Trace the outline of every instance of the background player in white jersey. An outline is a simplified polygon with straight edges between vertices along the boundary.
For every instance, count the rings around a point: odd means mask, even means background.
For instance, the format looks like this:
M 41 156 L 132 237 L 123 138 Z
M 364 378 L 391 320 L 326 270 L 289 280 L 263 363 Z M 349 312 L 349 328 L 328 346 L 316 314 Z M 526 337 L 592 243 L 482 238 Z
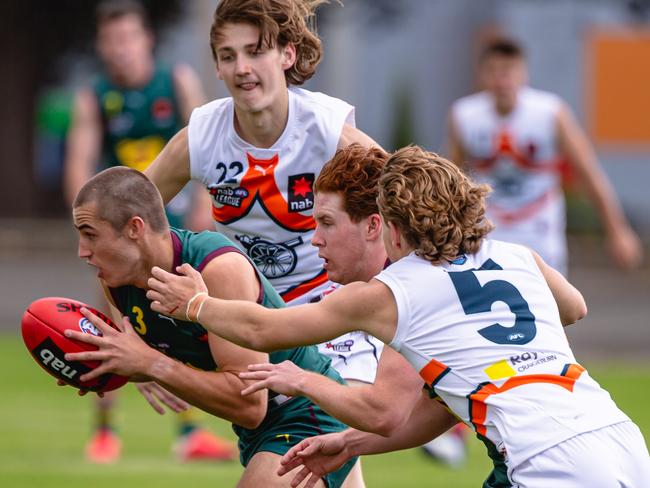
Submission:
M 547 263 L 566 274 L 567 268 L 564 197 L 562 193 L 560 166 L 566 160 L 585 186 L 600 216 L 607 238 L 609 251 L 615 262 L 623 268 L 632 268 L 640 263 L 642 251 L 639 239 L 630 227 L 611 186 L 599 165 L 594 151 L 568 106 L 554 94 L 527 87 L 527 69 L 522 48 L 511 39 L 497 39 L 485 46 L 479 60 L 479 77 L 484 91 L 460 99 L 453 104 L 449 116 L 450 155 L 452 160 L 468 169 L 477 181 L 488 183 L 494 189 L 488 200 L 488 216 L 495 224 L 494 238 L 526 245 L 537 251 Z
M 178 308 L 210 330 L 237 343 L 262 350 L 280 349 L 299 343 L 318 342 L 351 329 L 350 323 L 389 344 L 404 356 L 431 388 L 432 397 L 444 403 L 456 416 L 470 426 L 485 443 L 496 467 L 485 486 L 535 487 L 543 483 L 566 487 L 642 487 L 650 475 L 650 459 L 641 432 L 574 358 L 562 327 L 583 317 L 587 308 L 579 291 L 534 252 L 522 246 L 484 238 L 493 226 L 485 217 L 485 199 L 490 187 L 473 183 L 453 163 L 416 147 L 408 147 L 393 154 L 386 164 L 380 182 L 378 204 L 384 224 L 384 244 L 393 264 L 368 283 L 354 283 L 341 288 L 320 302 L 273 312 L 242 302 L 227 302 L 200 295 L 187 307 L 189 300 L 205 288 L 198 273 L 190 267 L 177 268 L 185 277 L 154 269 L 148 294 L 154 310 L 167 314 Z M 285 470 L 305 464 L 297 479 L 313 475 L 310 482 L 354 453 L 370 453 L 414 446 L 442 431 L 445 420 L 421 398 L 406 424 L 389 438 L 352 430 L 338 436 L 319 437 L 304 441 L 285 456 Z
M 311 244 L 315 224 L 313 218 L 313 184 L 325 162 L 332 158 L 337 148 L 356 142 L 365 146 L 376 145 L 372 139 L 354 127 L 354 108 L 341 100 L 298 88 L 313 75 L 322 55 L 321 42 L 311 27 L 315 20 L 314 9 L 325 0 L 222 0 L 216 9 L 210 35 L 210 41 L 218 77 L 223 80 L 231 97 L 213 101 L 193 111 L 188 127 L 178 132 L 146 172 L 168 202 L 190 179 L 198 180 L 211 194 L 216 229 L 244 249 L 288 305 L 308 302 L 332 286 L 318 252 Z M 341 354 L 350 357 L 351 351 L 325 350 L 330 356 L 337 360 Z M 359 380 L 372 382 L 375 371 L 371 369 Z

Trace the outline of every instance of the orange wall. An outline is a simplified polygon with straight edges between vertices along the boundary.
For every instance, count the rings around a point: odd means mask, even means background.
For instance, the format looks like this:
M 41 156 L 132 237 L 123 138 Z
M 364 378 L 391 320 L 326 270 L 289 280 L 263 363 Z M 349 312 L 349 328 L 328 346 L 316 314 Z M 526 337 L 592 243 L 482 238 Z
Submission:
M 595 30 L 587 38 L 587 53 L 588 65 L 586 81 L 587 89 L 588 125 L 595 142 L 609 144 L 650 144 L 650 29 Z

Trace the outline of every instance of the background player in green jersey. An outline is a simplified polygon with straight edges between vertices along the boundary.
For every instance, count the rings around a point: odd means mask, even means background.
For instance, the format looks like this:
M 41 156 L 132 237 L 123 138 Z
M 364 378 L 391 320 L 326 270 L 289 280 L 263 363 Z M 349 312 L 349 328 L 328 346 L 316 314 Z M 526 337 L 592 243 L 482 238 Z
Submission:
M 142 173 L 128 168 L 118 167 L 105 170 L 91 179 L 79 192 L 73 206 L 74 223 L 79 232 L 79 257 L 94 266 L 116 313 L 127 317 L 121 322 L 125 333 L 111 333 L 99 318 L 89 314 L 89 318 L 105 335 L 96 340 L 73 333 L 68 337 L 97 344 L 99 351 L 71 354 L 68 360 L 102 360 L 102 365 L 89 374 L 89 378 L 111 371 L 130 377 L 135 381 L 153 381 L 181 399 L 217 416 L 231 421 L 238 436 L 242 463 L 246 468 L 238 487 L 289 487 L 289 480 L 277 476 L 281 455 L 303 439 L 321 432 L 340 431 L 346 427 L 304 397 L 288 397 L 264 390 L 244 397 L 240 391 L 249 384 L 237 376 L 251 363 L 291 361 L 300 367 L 341 381 L 328 360 L 313 347 L 293 348 L 269 355 L 244 349 L 207 332 L 204 328 L 187 320 L 172 319 L 152 311 L 145 291 L 153 265 L 171 271 L 185 262 L 199 269 L 211 296 L 252 301 L 273 308 L 284 307 L 283 301 L 244 253 L 225 237 L 215 232 L 194 233 L 169 227 L 164 215 L 162 199 L 155 187 Z M 339 487 L 356 459 L 328 478 L 324 486 Z
M 64 184 L 66 199 L 70 205 L 81 186 L 100 169 L 110 166 L 123 165 L 143 171 L 156 156 L 166 142 L 186 123 L 193 108 L 203 103 L 205 96 L 197 76 L 189 66 L 180 64 L 170 67 L 158 62 L 153 55 L 154 39 L 146 12 L 140 3 L 130 0 L 108 0 L 99 4 L 96 12 L 97 20 L 96 48 L 104 70 L 91 85 L 81 89 L 75 94 L 71 126 L 67 136 Z M 236 454 L 232 446 L 208 431 L 197 427 L 197 414 L 190 409 L 179 414 L 179 440 L 175 446 L 176 454 L 181 460 L 204 459 L 233 459 Z M 120 457 L 121 445 L 114 428 L 112 415 L 117 393 L 110 393 L 96 402 L 96 429 L 86 447 L 86 458 L 92 462 L 107 463 L 116 461 Z M 198 229 L 212 227 L 206 192 L 193 191 L 189 186 L 167 206 L 167 216 L 171 224 Z M 165 395 L 160 391 L 151 391 L 140 385 L 140 392 L 151 398 L 152 394 Z

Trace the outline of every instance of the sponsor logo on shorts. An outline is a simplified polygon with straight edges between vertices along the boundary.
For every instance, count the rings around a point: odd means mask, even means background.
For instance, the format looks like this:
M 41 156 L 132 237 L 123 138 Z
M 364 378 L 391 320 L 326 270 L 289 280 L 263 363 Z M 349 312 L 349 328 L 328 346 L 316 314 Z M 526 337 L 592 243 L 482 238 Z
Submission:
M 326 349 L 331 349 L 337 352 L 350 352 L 352 347 L 354 344 L 354 339 L 348 339 L 344 341 L 336 343 L 328 342 L 325 345 Z

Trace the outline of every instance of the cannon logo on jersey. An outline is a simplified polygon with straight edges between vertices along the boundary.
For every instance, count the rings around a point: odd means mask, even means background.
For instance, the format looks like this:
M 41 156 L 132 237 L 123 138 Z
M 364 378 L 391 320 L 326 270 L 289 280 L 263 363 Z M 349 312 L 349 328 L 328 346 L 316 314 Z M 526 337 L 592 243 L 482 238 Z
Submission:
M 301 174 L 289 176 L 288 185 L 288 212 L 301 212 L 312 209 L 314 204 L 313 185 L 315 178 L 314 173 L 305 173 Z
M 256 236 L 240 235 L 235 235 L 236 239 L 240 242 L 245 249 L 247 254 L 252 260 L 257 268 L 263 273 L 265 277 L 270 279 L 282 277 L 288 275 L 295 269 L 298 259 L 297 254 L 293 248 L 304 243 L 302 236 L 283 242 L 277 243 L 268 241 Z

